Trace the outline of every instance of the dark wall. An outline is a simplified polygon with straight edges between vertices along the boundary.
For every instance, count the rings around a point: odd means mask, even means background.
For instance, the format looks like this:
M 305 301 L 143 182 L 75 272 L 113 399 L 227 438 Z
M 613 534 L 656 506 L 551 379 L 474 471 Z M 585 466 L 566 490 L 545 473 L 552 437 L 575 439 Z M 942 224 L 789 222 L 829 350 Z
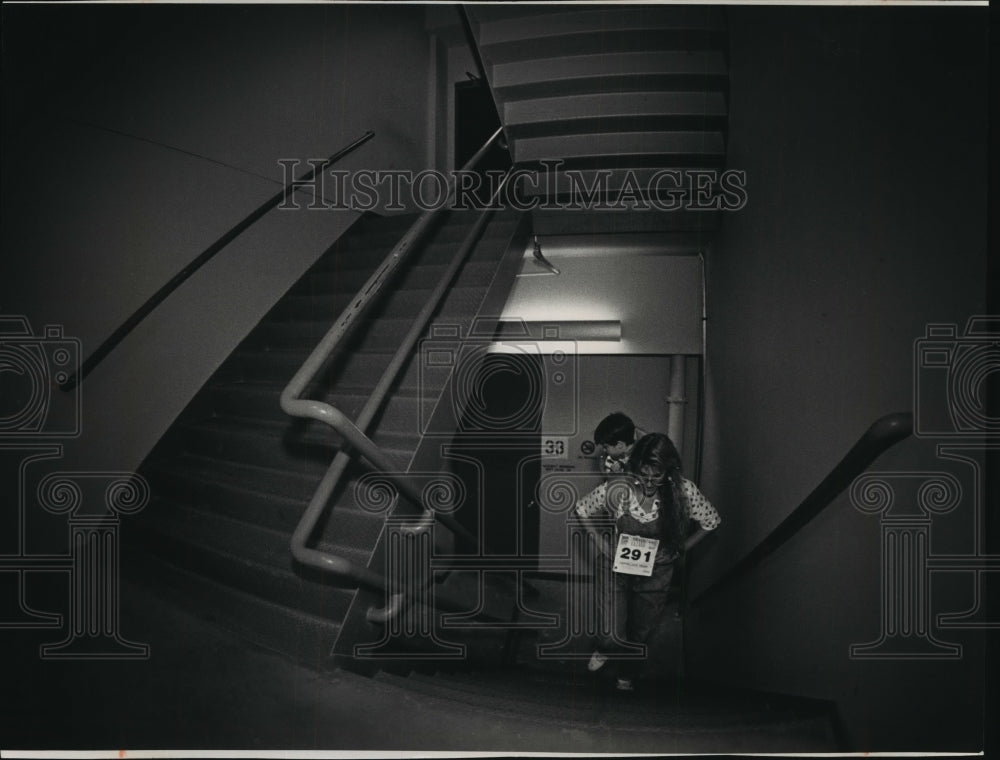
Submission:
M 370 129 L 377 137 L 337 166 L 344 169 L 426 169 L 429 50 L 421 8 L 360 6 L 112 5 L 4 6 L 3 276 L 0 280 L 0 314 L 25 314 L 38 334 L 48 324 L 61 325 L 66 335 L 81 339 L 85 357 L 155 291 L 250 212 L 281 189 L 283 159 L 324 158 Z M 67 454 L 79 465 L 133 469 L 197 389 L 274 302 L 359 214 L 353 211 L 306 211 L 310 196 L 299 193 L 300 211 L 277 210 L 267 214 L 164 302 L 86 381 L 83 396 L 84 438 L 68 443 Z
M 968 316 L 985 312 L 987 71 L 985 8 L 761 8 L 730 8 L 732 57 L 729 167 L 747 171 L 748 206 L 727 216 L 707 268 L 709 394 L 704 481 L 724 518 L 719 536 L 696 570 L 697 587 L 749 550 L 801 502 L 878 416 L 913 408 L 914 346 L 929 323 L 956 323 L 961 332 Z M 877 638 L 880 624 L 880 525 L 878 516 L 862 514 L 845 494 L 770 561 L 694 617 L 687 633 L 696 673 L 761 688 L 835 699 L 844 714 L 852 749 L 974 749 L 982 722 L 982 636 L 968 630 L 934 631 L 965 646 L 961 658 L 937 661 L 862 661 L 849 658 L 849 646 Z M 966 487 L 962 503 L 932 525 L 932 551 L 970 551 L 976 505 L 970 469 L 937 457 L 934 439 L 910 439 L 878 461 L 873 469 L 955 473 Z M 967 573 L 949 592 L 934 579 L 933 613 L 956 611 L 971 603 L 972 579 Z

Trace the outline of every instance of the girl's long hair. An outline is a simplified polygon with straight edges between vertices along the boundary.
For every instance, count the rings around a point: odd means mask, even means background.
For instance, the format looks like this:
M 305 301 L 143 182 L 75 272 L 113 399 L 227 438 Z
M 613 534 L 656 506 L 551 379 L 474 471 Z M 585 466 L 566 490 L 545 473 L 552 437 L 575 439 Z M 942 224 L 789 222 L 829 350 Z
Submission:
M 639 439 L 632 450 L 629 460 L 629 470 L 637 475 L 642 467 L 654 467 L 663 470 L 667 476 L 663 483 L 658 487 L 661 513 L 660 526 L 661 540 L 666 549 L 678 552 L 682 551 L 688 532 L 689 511 L 682 487 L 682 469 L 680 456 L 675 446 L 667 435 L 659 433 L 650 433 Z

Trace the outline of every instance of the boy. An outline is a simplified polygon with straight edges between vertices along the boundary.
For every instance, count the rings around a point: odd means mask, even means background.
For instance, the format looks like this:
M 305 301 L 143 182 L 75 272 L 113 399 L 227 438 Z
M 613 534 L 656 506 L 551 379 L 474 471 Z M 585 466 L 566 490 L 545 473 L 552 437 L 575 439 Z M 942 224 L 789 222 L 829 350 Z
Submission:
M 597 426 L 594 433 L 594 439 L 596 444 L 602 447 L 603 454 L 600 460 L 601 472 L 606 475 L 624 472 L 629 456 L 636 441 L 644 435 L 645 431 L 638 429 L 630 418 L 622 412 L 614 412 L 603 419 Z

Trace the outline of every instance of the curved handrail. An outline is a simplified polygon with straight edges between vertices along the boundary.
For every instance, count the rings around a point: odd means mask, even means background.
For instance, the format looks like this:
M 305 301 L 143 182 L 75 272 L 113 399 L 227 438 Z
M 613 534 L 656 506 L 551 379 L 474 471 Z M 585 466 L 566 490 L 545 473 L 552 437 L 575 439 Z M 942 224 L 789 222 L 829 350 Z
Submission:
M 911 435 L 913 424 L 912 413 L 900 412 L 883 416 L 875 421 L 819 485 L 764 539 L 758 545 L 689 603 L 691 607 L 698 606 L 753 568 L 792 537 L 824 509 L 886 450 Z
M 384 287 L 446 205 L 426 211 L 416 220 L 353 299 L 293 377 L 281 395 L 281 408 L 290 415 L 318 420 L 334 428 L 349 444 L 348 448 L 359 454 L 389 478 L 404 496 L 423 509 L 422 526 L 427 527 L 436 519 L 456 534 L 478 546 L 477 538 L 450 516 L 437 514 L 423 505 L 422 492 L 410 479 L 399 473 L 383 451 L 368 436 L 366 431 L 382 406 L 396 377 L 410 357 L 410 352 L 446 293 L 451 281 L 471 250 L 495 205 L 491 202 L 466 237 L 438 284 L 417 316 L 357 419 L 353 421 L 332 404 L 301 398 L 309 384 L 338 348 L 354 331 L 364 315 L 371 309 Z M 325 511 L 327 504 L 351 459 L 350 451 L 342 449 L 336 455 L 313 496 L 292 536 L 291 548 L 294 559 L 303 564 L 353 579 L 361 585 L 378 590 L 385 590 L 385 582 L 380 576 L 341 557 L 306 545 Z M 461 170 L 466 171 L 478 164 L 502 133 L 498 129 Z M 455 191 L 455 180 L 449 179 L 447 198 Z M 509 177 L 509 172 L 495 192 L 499 192 Z
M 258 207 L 190 262 L 151 296 L 99 345 L 97 349 L 82 362 L 79 369 L 58 387 L 64 391 L 73 390 L 109 354 L 114 350 L 135 327 L 192 275 L 226 246 L 267 213 L 284 201 L 300 185 L 309 182 L 314 176 L 373 138 L 375 133 L 368 130 L 364 135 L 338 151 L 298 179 L 293 181 Z

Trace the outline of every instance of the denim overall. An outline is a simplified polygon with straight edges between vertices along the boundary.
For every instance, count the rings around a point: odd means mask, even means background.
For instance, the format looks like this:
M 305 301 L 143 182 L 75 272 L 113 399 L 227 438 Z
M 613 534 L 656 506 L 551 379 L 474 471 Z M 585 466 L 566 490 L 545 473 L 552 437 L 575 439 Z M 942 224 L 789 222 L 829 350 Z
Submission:
M 603 642 L 606 651 L 616 649 L 620 641 L 649 645 L 649 639 L 666 605 L 667 593 L 673 573 L 673 567 L 677 554 L 666 548 L 661 540 L 654 562 L 652 574 L 648 577 L 614 572 L 614 592 L 611 599 L 604 599 L 602 603 L 604 614 L 613 616 L 616 642 Z M 649 538 L 659 539 L 662 508 L 660 516 L 653 521 L 644 523 L 632 517 L 627 511 L 616 520 L 616 535 L 624 533 Z M 636 675 L 642 668 L 642 660 L 622 660 L 621 675 L 630 677 Z

